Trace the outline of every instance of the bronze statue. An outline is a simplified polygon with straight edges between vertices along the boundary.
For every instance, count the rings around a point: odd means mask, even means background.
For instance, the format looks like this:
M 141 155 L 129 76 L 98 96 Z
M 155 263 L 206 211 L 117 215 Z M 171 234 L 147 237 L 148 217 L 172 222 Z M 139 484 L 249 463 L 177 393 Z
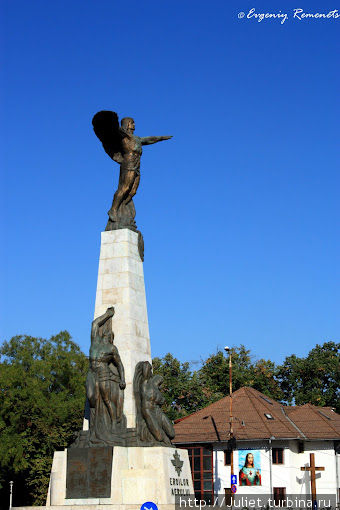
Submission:
M 161 408 L 165 400 L 160 391 L 160 387 L 164 379 L 159 375 L 153 375 L 151 364 L 147 361 L 137 363 L 135 370 L 134 383 L 134 393 L 136 405 L 136 418 L 137 436 L 141 445 L 144 443 L 156 445 L 160 443 L 169 446 L 175 435 L 173 425 L 164 413 Z
M 114 336 L 112 330 L 112 323 L 111 319 L 114 314 L 114 308 L 110 306 L 104 314 L 96 319 L 92 322 L 90 356 L 90 366 L 86 382 L 86 392 L 90 407 L 90 435 L 89 437 L 90 445 L 113 444 L 113 436 L 126 430 L 126 422 L 123 412 L 123 403 L 124 399 L 123 392 L 126 386 L 124 374 L 124 368 L 117 348 L 113 343 Z
M 121 126 L 119 126 L 118 116 L 115 112 L 109 111 L 100 111 L 94 115 L 92 122 L 95 133 L 103 145 L 105 151 L 114 161 L 120 164 L 120 172 L 118 188 L 114 196 L 111 208 L 108 212 L 109 219 L 105 230 L 113 230 L 123 228 L 128 228 L 137 232 L 135 220 L 135 208 L 132 199 L 137 191 L 140 180 L 140 161 L 142 153 L 142 146 L 152 144 L 172 138 L 172 136 L 157 136 L 141 137 L 134 135 L 135 125 L 134 121 L 131 117 L 126 117 L 121 120 Z
M 86 382 L 87 409 L 86 414 L 89 420 L 89 430 L 80 430 L 70 448 L 81 448 L 115 446 L 145 446 L 149 447 L 161 445 L 172 446 L 171 441 L 175 435 L 173 425 L 164 413 L 161 408 L 165 401 L 160 389 L 163 379 L 160 375 L 153 375 L 152 367 L 149 361 L 138 362 L 135 368 L 133 384 L 133 391 L 136 407 L 136 427 L 128 428 L 126 418 L 123 412 L 124 400 L 124 391 L 126 385 L 123 365 L 117 348 L 114 344 L 114 335 L 112 329 L 112 318 L 114 314 L 114 307 L 109 307 L 104 314 L 92 321 L 89 363 L 90 364 Z

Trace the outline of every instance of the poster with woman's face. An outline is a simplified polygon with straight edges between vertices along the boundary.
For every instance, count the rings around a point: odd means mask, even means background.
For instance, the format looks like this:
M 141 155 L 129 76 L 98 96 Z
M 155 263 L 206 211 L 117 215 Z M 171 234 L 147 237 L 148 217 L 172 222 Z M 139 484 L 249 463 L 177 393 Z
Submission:
M 261 456 L 259 450 L 249 450 L 238 450 L 239 460 L 239 486 L 261 486 Z

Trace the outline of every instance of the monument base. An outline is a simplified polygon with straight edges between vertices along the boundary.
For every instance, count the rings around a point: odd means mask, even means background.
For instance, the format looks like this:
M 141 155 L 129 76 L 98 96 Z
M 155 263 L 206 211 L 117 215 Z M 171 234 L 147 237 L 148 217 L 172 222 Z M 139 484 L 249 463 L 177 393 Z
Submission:
M 14 510 L 65 510 L 74 510 L 74 508 L 78 508 L 82 510 L 141 510 L 141 505 L 133 504 L 120 505 L 116 504 L 99 504 L 101 505 L 93 504 L 85 504 L 80 507 L 70 507 L 70 505 L 52 506 L 14 507 L 11 508 Z M 175 510 L 175 504 L 167 504 L 169 505 L 157 504 L 158 510 Z
M 112 458 L 111 492 L 109 497 L 83 498 L 66 498 L 67 492 L 67 450 L 60 452 L 55 452 L 46 506 L 42 507 L 15 507 L 19 510 L 36 510 L 40 508 L 48 510 L 71 510 L 69 506 L 82 510 L 99 510 L 101 505 L 105 505 L 105 510 L 140 510 L 142 504 L 146 502 L 155 502 L 160 510 L 174 510 L 175 495 L 186 495 L 194 493 L 189 460 L 187 450 L 167 447 L 113 447 Z M 80 464 L 78 469 L 83 470 Z

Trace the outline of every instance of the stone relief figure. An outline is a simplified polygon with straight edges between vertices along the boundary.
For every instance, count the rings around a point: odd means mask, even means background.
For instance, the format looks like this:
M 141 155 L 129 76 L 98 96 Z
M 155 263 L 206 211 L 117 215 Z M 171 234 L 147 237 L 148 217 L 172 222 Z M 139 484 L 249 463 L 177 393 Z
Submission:
M 114 308 L 110 306 L 104 314 L 96 319 L 92 322 L 90 356 L 90 366 L 87 377 L 86 384 L 86 393 L 90 408 L 89 441 L 89 446 L 111 445 L 115 443 L 114 439 L 126 430 L 126 420 L 123 414 L 124 390 L 126 386 L 124 372 L 124 368 L 117 348 L 113 343 L 114 336 L 112 330 L 112 323 L 111 319 L 114 314 Z
M 136 405 L 136 419 L 137 437 L 141 442 L 158 444 L 160 443 L 169 446 L 175 435 L 173 425 L 164 413 L 161 408 L 165 400 L 160 390 L 163 379 L 160 375 L 153 375 L 151 364 L 147 361 L 143 362 L 139 362 L 136 366 L 134 378 L 134 394 Z
M 155 136 L 141 137 L 134 135 L 135 125 L 134 119 L 128 117 L 122 118 L 120 127 L 117 113 L 110 111 L 100 111 L 93 116 L 92 123 L 95 133 L 101 142 L 105 151 L 111 158 L 120 165 L 120 172 L 118 188 L 114 195 L 113 202 L 111 208 L 108 212 L 109 219 L 105 230 L 113 230 L 123 228 L 128 228 L 137 232 L 135 220 L 135 208 L 132 199 L 136 193 L 140 182 L 140 161 L 142 153 L 142 146 L 148 145 L 172 138 L 171 136 Z

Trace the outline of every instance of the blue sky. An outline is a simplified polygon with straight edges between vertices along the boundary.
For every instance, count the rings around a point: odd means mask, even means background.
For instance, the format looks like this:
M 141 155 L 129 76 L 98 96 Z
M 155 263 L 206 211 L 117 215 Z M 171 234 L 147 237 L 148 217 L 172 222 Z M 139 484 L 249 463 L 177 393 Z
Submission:
M 339 339 L 339 174 L 338 170 L 339 68 L 338 19 L 293 19 L 293 8 L 303 8 L 306 13 L 327 12 L 335 8 L 334 2 L 272 2 L 177 0 L 119 2 L 115 0 L 2 1 L 3 86 L 1 103 L 5 121 L 2 127 L 2 254 L 1 339 L 20 334 L 47 337 L 66 328 L 86 353 L 89 347 L 90 324 L 93 317 L 100 241 L 120 169 L 111 161 L 92 132 L 91 118 L 99 109 L 110 109 L 135 118 L 137 135 L 173 134 L 173 140 L 144 148 L 141 183 L 136 199 L 137 222 L 145 238 L 145 275 L 152 353 L 161 356 L 170 351 L 182 360 L 196 361 L 223 346 L 244 344 L 257 356 L 280 361 L 289 354 L 305 355 L 316 343 Z M 288 18 L 282 25 L 278 19 L 237 18 L 240 11 L 247 14 L 252 7 L 256 13 L 288 13 Z

